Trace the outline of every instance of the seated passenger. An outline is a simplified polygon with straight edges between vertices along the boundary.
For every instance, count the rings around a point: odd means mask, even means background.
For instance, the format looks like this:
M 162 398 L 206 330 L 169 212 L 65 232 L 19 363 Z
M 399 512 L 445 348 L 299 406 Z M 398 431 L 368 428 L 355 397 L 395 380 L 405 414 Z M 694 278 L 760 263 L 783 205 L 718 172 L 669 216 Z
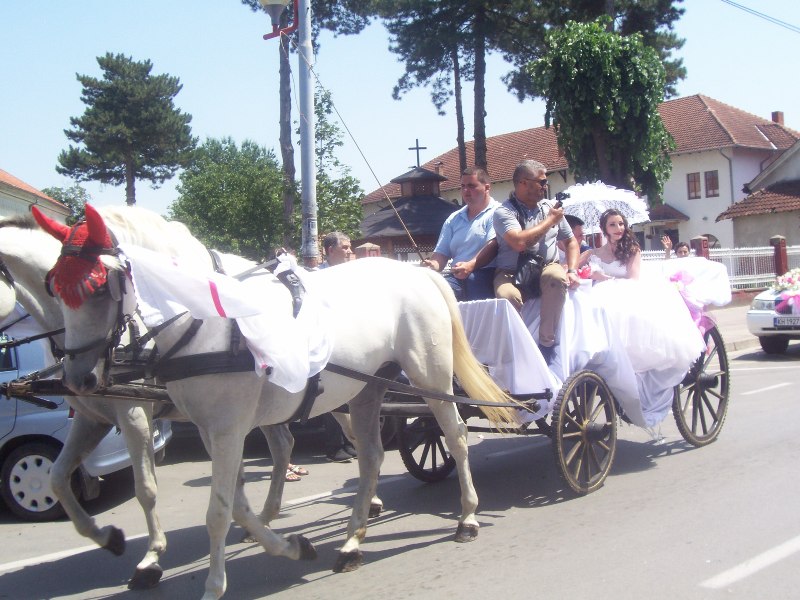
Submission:
M 522 307 L 523 296 L 515 281 L 518 257 L 522 251 L 532 250 L 542 257 L 544 265 L 540 279 L 541 301 L 540 306 L 539 347 L 548 364 L 552 362 L 555 350 L 556 333 L 566 299 L 567 287 L 577 287 L 580 283 L 577 275 L 578 245 L 564 216 L 564 210 L 547 200 L 547 182 L 545 166 L 537 161 L 525 160 L 518 164 L 513 175 L 514 190 L 506 201 L 494 213 L 494 224 L 498 246 L 497 265 L 494 280 L 495 296 L 509 300 L 519 311 Z M 567 269 L 558 263 L 557 240 L 565 240 Z
M 645 283 L 639 281 L 641 265 L 641 253 L 640 248 L 623 215 L 615 209 L 604 211 L 599 224 L 606 240 L 604 245 L 585 254 L 581 260 L 587 260 L 592 270 L 591 277 L 595 283 L 592 293 L 607 315 L 636 372 L 674 368 L 685 373 L 704 349 L 703 339 L 675 285 L 667 281 L 649 280 Z
M 489 177 L 485 170 L 475 167 L 464 170 L 461 177 L 461 192 L 464 205 L 461 209 L 451 214 L 444 223 L 437 243 L 431 258 L 423 261 L 423 265 L 441 272 L 449 260 L 452 259 L 451 271 L 445 277 L 459 301 L 493 298 L 492 280 L 494 273 L 494 263 L 493 259 L 477 268 L 473 259 L 484 246 L 494 238 L 493 215 L 495 210 L 499 205 L 490 195 L 491 186 Z

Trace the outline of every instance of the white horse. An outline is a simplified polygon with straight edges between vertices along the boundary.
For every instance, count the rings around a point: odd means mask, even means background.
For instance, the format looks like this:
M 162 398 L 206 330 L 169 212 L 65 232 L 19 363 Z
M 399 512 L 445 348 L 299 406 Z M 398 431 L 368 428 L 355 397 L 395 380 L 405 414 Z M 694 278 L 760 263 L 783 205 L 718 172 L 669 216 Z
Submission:
M 152 439 L 153 403 L 115 399 L 110 400 L 97 396 L 70 396 L 66 399 L 76 411 L 70 434 L 51 471 L 51 487 L 79 533 L 116 555 L 121 555 L 125 548 L 124 532 L 113 526 L 98 527 L 94 519 L 88 515 L 78 501 L 70 484 L 72 473 L 113 426 L 119 427 L 125 440 L 131 459 L 135 485 L 135 493 L 144 513 L 148 530 L 148 546 L 144 557 L 138 564 L 128 586 L 134 589 L 148 588 L 157 584 L 162 574 L 158 560 L 166 549 L 166 539 L 155 510 L 157 490 Z M 0 319 L 10 313 L 17 301 L 45 331 L 56 331 L 63 327 L 63 317 L 58 302 L 45 288 L 45 276 L 58 259 L 61 246 L 54 238 L 40 229 L 31 217 L 11 217 L 0 222 Z M 286 470 L 294 440 L 285 425 L 261 427 L 268 442 L 275 466 L 269 492 L 260 517 L 267 524 L 277 516 L 281 502 Z M 229 255 L 222 255 L 225 268 L 243 269 L 253 264 Z M 161 416 L 176 420 L 186 420 L 174 410 Z M 170 223 L 175 235 L 183 235 L 179 225 Z M 56 345 L 63 348 L 63 334 L 54 338 Z
M 402 369 L 415 387 L 451 395 L 454 372 L 470 397 L 506 403 L 510 399 L 491 379 L 472 354 L 462 326 L 456 299 L 439 274 L 384 259 L 363 259 L 314 274 L 314 284 L 330 303 L 330 326 L 335 344 L 331 361 L 346 368 L 392 377 Z M 264 527 L 250 509 L 241 486 L 237 486 L 245 435 L 257 424 L 284 423 L 295 415 L 304 393 L 291 393 L 254 372 L 193 375 L 166 384 L 171 399 L 198 427 L 212 459 L 212 487 L 206 520 L 210 538 L 210 564 L 204 599 L 217 599 L 225 592 L 224 546 L 232 515 L 271 554 L 297 559 L 314 556 L 312 544 L 300 536 L 281 537 Z M 139 210 L 106 209 L 103 216 L 87 204 L 85 222 L 71 229 L 47 218 L 34 207 L 34 216 L 43 227 L 65 246 L 49 281 L 62 300 L 67 351 L 63 382 L 78 394 L 90 394 L 104 383 L 104 344 L 111 339 L 120 317 L 134 312 L 136 302 L 129 279 L 117 301 L 105 281 L 127 271 L 115 253 L 110 231 L 118 242 L 135 244 L 173 257 L 196 258 L 196 248 L 176 248 L 154 214 Z M 317 398 L 310 415 L 316 416 L 349 402 L 359 459 L 359 486 L 346 535 L 334 571 L 357 569 L 362 559 L 360 544 L 366 534 L 368 513 L 383 455 L 379 430 L 381 399 L 387 385 L 377 382 L 365 383 L 325 371 L 322 375 L 323 392 Z M 470 541 L 478 535 L 477 499 L 468 464 L 466 427 L 452 403 L 432 399 L 428 403 L 442 429 L 459 474 L 462 511 L 456 535 L 457 541 Z M 229 349 L 231 320 L 215 318 L 204 320 L 197 334 L 175 354 L 185 356 Z M 158 349 L 168 352 L 187 331 L 191 319 L 180 319 L 157 334 Z M 284 308 L 272 314 L 273 319 L 292 319 L 290 292 L 276 283 L 271 293 L 282 299 Z M 493 422 L 516 423 L 515 412 L 498 406 L 484 411 Z

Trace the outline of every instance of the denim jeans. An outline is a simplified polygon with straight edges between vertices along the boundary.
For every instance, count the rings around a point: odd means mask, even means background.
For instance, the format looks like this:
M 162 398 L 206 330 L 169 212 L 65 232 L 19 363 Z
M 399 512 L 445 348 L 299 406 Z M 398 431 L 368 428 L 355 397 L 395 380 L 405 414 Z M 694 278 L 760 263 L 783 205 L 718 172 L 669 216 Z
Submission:
M 455 293 L 457 300 L 462 301 L 468 301 L 494 298 L 493 280 L 494 274 L 494 267 L 489 267 L 474 271 L 465 279 L 459 279 L 449 273 L 445 278 Z

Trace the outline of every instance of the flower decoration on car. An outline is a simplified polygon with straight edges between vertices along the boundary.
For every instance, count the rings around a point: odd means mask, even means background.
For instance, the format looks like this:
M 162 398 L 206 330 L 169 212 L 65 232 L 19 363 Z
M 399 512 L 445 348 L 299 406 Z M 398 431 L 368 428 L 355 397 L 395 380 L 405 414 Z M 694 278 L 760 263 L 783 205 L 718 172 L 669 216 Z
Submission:
M 782 275 L 777 277 L 775 284 L 772 286 L 775 291 L 800 291 L 800 268 L 795 268 Z
M 775 310 L 780 313 L 800 314 L 800 268 L 795 268 L 778 277 L 772 287 L 776 292 L 781 292 L 776 298 Z

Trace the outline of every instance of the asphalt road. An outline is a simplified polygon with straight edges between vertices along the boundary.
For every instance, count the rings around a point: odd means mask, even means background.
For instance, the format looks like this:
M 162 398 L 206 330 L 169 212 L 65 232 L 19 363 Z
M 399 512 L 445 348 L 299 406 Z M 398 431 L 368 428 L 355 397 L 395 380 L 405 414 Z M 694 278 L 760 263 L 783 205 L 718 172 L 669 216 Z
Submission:
M 299 483 L 287 483 L 283 516 L 273 524 L 281 534 L 304 533 L 320 551 L 316 562 L 297 562 L 266 556 L 258 546 L 240 543 L 241 531 L 232 526 L 226 553 L 229 598 L 442 598 L 499 597 L 518 598 L 711 599 L 796 598 L 800 560 L 800 517 L 797 510 L 800 482 L 796 476 L 800 442 L 796 433 L 800 343 L 794 341 L 785 357 L 766 357 L 758 348 L 732 352 L 732 396 L 727 420 L 719 440 L 706 448 L 692 449 L 680 437 L 670 417 L 664 423 L 665 444 L 656 444 L 638 427 L 621 426 L 615 465 L 603 489 L 582 498 L 569 493 L 560 479 L 547 438 L 471 434 L 471 469 L 481 501 L 479 540 L 468 545 L 451 542 L 460 505 L 456 477 L 429 486 L 409 477 L 396 451 L 388 452 L 378 488 L 387 510 L 371 523 L 364 546 L 365 564 L 358 572 L 335 575 L 330 570 L 343 537 L 357 478 L 357 463 L 334 464 L 324 461 L 323 449 L 315 439 L 299 440 L 293 460 L 312 472 Z M 176 439 L 168 449 L 167 462 L 159 468 L 159 513 L 170 544 L 161 562 L 166 574 L 157 590 L 127 592 L 126 582 L 144 551 L 144 523 L 133 495 L 130 474 L 103 481 L 102 497 L 88 506 L 100 525 L 116 524 L 130 537 L 126 554 L 118 558 L 88 544 L 67 521 L 41 524 L 18 523 L 6 511 L 0 513 L 0 598 L 200 598 L 206 574 L 208 545 L 205 520 L 211 467 L 197 439 Z M 264 442 L 253 437 L 246 450 L 247 494 L 256 507 L 265 496 L 271 470 Z

